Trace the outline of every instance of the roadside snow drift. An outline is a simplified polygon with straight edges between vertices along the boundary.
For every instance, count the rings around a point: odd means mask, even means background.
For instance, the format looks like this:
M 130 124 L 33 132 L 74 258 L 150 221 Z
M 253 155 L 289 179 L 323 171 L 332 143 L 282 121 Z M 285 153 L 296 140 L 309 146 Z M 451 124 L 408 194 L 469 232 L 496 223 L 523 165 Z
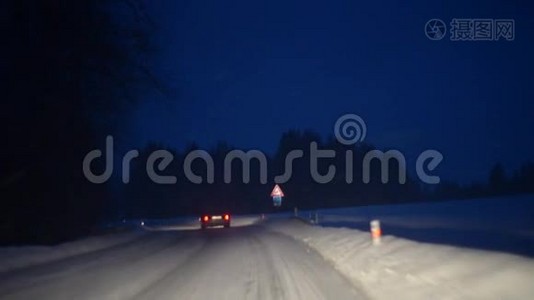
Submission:
M 328 228 L 309 225 L 299 220 L 281 221 L 271 221 L 267 226 L 273 230 L 293 237 L 304 242 L 316 250 L 337 269 L 373 299 L 513 299 L 534 299 L 534 260 L 525 257 L 501 253 L 416 242 L 391 236 L 382 236 L 382 244 L 375 246 L 371 245 L 370 234 L 359 230 L 343 228 Z
M 421 242 L 441 244 L 511 253 L 527 256 L 534 258 L 534 195 L 500 197 L 437 202 L 425 202 L 404 204 L 366 206 L 319 210 L 319 223 L 325 227 L 347 227 L 367 231 L 371 220 L 379 219 L 385 232 L 391 235 Z M 315 211 L 302 212 L 304 216 L 313 216 Z
M 36 246 L 10 247 L 0 248 L 0 273 L 12 270 L 55 261 L 74 256 L 97 251 L 105 249 L 129 242 L 138 238 L 144 233 L 142 232 L 124 232 L 126 233 L 104 235 L 91 237 L 55 246 Z

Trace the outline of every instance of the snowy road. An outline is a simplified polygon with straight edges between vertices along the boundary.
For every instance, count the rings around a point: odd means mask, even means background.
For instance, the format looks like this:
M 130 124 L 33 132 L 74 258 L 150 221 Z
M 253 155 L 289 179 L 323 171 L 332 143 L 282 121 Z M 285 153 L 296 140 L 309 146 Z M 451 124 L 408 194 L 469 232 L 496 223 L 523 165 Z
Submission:
M 226 229 L 215 228 L 206 230 L 160 231 L 149 232 L 137 239 L 107 248 L 21 269 L 0 273 L 0 298 L 7 299 L 216 299 L 364 299 L 362 295 L 324 259 L 304 244 L 286 236 L 269 231 L 261 226 L 253 225 Z

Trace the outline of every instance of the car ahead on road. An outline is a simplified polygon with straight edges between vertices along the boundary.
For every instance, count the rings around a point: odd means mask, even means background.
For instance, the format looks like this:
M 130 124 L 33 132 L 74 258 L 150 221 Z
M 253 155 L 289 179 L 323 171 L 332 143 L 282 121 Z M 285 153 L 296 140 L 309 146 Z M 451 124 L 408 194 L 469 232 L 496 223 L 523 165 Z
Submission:
M 205 229 L 208 227 L 220 226 L 224 226 L 225 228 L 229 228 L 231 223 L 231 217 L 229 213 L 225 213 L 221 214 L 205 214 L 201 215 L 200 220 L 201 229 Z

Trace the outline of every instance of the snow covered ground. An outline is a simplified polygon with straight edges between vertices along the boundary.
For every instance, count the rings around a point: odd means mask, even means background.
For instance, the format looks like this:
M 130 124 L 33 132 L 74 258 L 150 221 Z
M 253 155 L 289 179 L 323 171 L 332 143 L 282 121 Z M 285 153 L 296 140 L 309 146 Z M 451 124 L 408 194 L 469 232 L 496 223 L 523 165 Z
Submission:
M 161 230 L 154 226 L 141 237 L 131 242 L 100 250 L 32 266 L 0 273 L 0 298 L 7 299 L 197 299 L 365 299 L 363 294 L 341 275 L 315 251 L 290 237 L 270 231 L 264 226 L 251 224 L 252 218 L 237 218 L 236 227 L 187 230 L 172 230 L 167 226 Z M 22 247 L 19 252 L 24 253 L 26 249 Z
M 126 222 L 133 231 L 96 236 L 52 247 L 13 247 L 0 249 L 0 298 L 11 299 L 196 299 L 210 298 L 229 299 L 449 299 L 534 299 L 534 259 L 530 256 L 501 251 L 496 246 L 490 251 L 451 239 L 449 236 L 480 239 L 484 235 L 498 245 L 517 242 L 512 249 L 520 248 L 530 241 L 534 197 L 525 197 L 353 208 L 319 211 L 321 226 L 311 225 L 286 213 L 268 216 L 265 221 L 259 216 L 234 216 L 232 229 L 217 228 L 201 230 L 195 217 L 170 220 L 133 220 Z M 384 234 L 380 245 L 372 245 L 367 222 L 375 218 L 381 219 Z M 397 228 L 401 234 L 412 234 L 416 239 L 394 234 Z
M 171 231 L 198 230 L 199 226 L 197 217 L 183 217 L 181 218 L 156 220 L 130 220 L 113 224 L 109 224 L 105 227 L 108 228 L 112 225 L 127 228 L 127 232 L 100 235 L 65 243 L 55 246 L 36 246 L 14 247 L 6 247 L 0 248 L 0 273 L 16 269 L 23 268 L 55 261 L 75 256 L 98 251 L 103 250 L 131 242 L 143 236 L 148 231 Z M 240 216 L 234 220 L 232 225 L 235 227 L 252 225 L 258 221 L 260 217 L 251 215 L 249 216 Z M 144 226 L 140 225 L 143 221 Z
M 55 246 L 36 246 L 14 247 L 8 247 L 0 248 L 0 273 L 16 269 L 28 267 L 35 265 L 43 264 L 75 256 L 98 251 L 129 243 L 141 237 L 145 233 L 141 231 L 108 234 L 91 237 Z
M 320 224 L 325 226 L 312 226 L 299 220 L 287 221 L 277 220 L 268 224 L 269 228 L 301 240 L 317 251 L 338 270 L 373 299 L 534 299 L 534 260 L 530 257 L 495 251 L 500 248 L 514 252 L 531 247 L 534 197 L 523 197 L 444 202 L 440 203 L 366 207 L 320 211 Z M 379 246 L 372 245 L 369 232 L 369 219 L 381 219 L 384 235 Z M 429 239 L 431 243 L 421 242 L 391 235 L 399 227 L 399 232 L 419 240 Z M 474 248 L 470 248 L 469 239 L 475 239 Z M 496 239 L 479 243 L 481 238 Z M 518 243 L 505 248 L 506 243 Z M 303 216 L 309 216 L 308 212 L 302 212 Z M 493 251 L 482 250 L 485 246 Z
M 286 234 L 304 242 L 317 251 L 338 270 L 372 299 L 499 299 L 532 299 L 534 295 L 534 260 L 525 257 L 502 253 L 423 243 L 390 236 L 383 237 L 380 245 L 376 246 L 372 245 L 369 233 L 347 228 L 327 228 L 309 225 L 297 220 L 291 222 L 278 221 L 269 225 L 270 229 Z
M 322 226 L 352 228 L 366 231 L 369 230 L 369 221 L 373 219 L 380 219 L 383 233 L 422 242 L 441 244 L 511 253 L 534 257 L 534 195 L 521 196 L 424 203 L 357 207 L 334 209 L 319 210 L 319 221 Z M 301 216 L 305 217 L 314 216 L 314 212 L 302 212 Z

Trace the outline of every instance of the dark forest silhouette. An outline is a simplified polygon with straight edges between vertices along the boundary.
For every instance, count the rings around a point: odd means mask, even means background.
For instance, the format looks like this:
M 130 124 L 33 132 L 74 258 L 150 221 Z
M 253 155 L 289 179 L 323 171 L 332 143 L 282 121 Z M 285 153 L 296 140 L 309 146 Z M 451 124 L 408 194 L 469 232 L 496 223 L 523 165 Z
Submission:
M 205 208 L 216 207 L 224 207 L 236 213 L 258 213 L 278 211 L 272 205 L 269 195 L 275 183 L 272 179 L 284 172 L 284 160 L 290 150 L 299 149 L 304 150 L 304 157 L 298 159 L 293 162 L 293 173 L 291 179 L 282 185 L 286 195 L 281 210 L 290 210 L 294 207 L 305 209 L 428 201 L 509 195 L 534 192 L 534 164 L 528 162 L 510 177 L 506 176 L 504 169 L 499 163 L 489 173 L 487 182 L 462 185 L 446 181 L 436 185 L 422 184 L 417 177 L 408 175 L 406 183 L 400 184 L 398 180 L 398 165 L 394 159 L 389 162 L 389 183 L 381 183 L 381 166 L 379 160 L 371 161 L 371 180 L 368 184 L 362 181 L 362 160 L 366 153 L 376 148 L 367 144 L 359 144 L 351 146 L 340 145 L 333 137 L 326 142 L 320 142 L 320 136 L 310 131 L 303 132 L 292 130 L 282 135 L 276 154 L 267 157 L 268 184 L 260 184 L 260 165 L 258 160 L 251 159 L 250 183 L 243 183 L 242 162 L 237 159 L 232 162 L 232 183 L 225 183 L 223 178 L 224 160 L 227 153 L 235 149 L 222 142 L 208 152 L 214 161 L 215 176 L 214 183 L 206 183 L 206 163 L 200 159 L 195 161 L 192 166 L 192 172 L 203 177 L 203 183 L 199 184 L 192 183 L 184 176 L 183 165 L 184 158 L 190 151 L 199 149 L 194 145 L 183 152 L 153 144 L 140 151 L 140 156 L 131 162 L 130 183 L 124 185 L 124 201 L 120 215 L 126 218 L 165 218 L 181 215 L 200 214 Z M 177 176 L 176 184 L 163 185 L 155 183 L 147 176 L 146 165 L 148 156 L 156 150 L 164 149 L 173 154 L 174 160 L 160 174 Z M 319 160 L 319 172 L 325 174 L 329 165 L 336 166 L 336 175 L 331 182 L 324 184 L 315 182 L 310 174 L 309 145 L 313 141 L 318 142 L 319 148 L 336 150 L 336 158 Z M 353 150 L 353 182 L 347 184 L 345 174 L 345 151 Z
M 11 0 L 4 4 L 10 30 L 5 42 L 7 46 L 7 72 L 1 122 L 4 130 L 4 142 L 1 153 L 0 195 L 2 206 L 0 220 L 0 243 L 5 244 L 38 243 L 51 244 L 91 233 L 101 221 L 114 218 L 156 218 L 195 214 L 207 207 L 224 206 L 236 213 L 256 213 L 273 211 L 269 196 L 274 183 L 261 184 L 258 179 L 258 165 L 252 163 L 251 183 L 243 184 L 240 166 L 235 165 L 232 184 L 225 184 L 222 177 L 224 155 L 233 148 L 222 142 L 209 152 L 215 160 L 215 184 L 192 184 L 183 176 L 182 163 L 185 153 L 197 147 L 193 146 L 183 152 L 171 149 L 176 159 L 166 170 L 179 178 L 176 185 L 157 185 L 147 178 L 144 163 L 149 152 L 163 147 L 156 144 L 148 145 L 132 164 L 131 182 L 126 185 L 110 182 L 99 185 L 90 183 L 82 173 L 82 160 L 91 149 L 103 147 L 104 136 L 116 130 L 113 120 L 117 113 L 131 108 L 148 89 L 166 93 L 165 88 L 143 62 L 143 57 L 154 51 L 149 39 L 153 24 L 138 1 L 23 1 Z M 352 185 L 345 182 L 343 157 L 339 156 L 334 160 L 323 160 L 321 168 L 333 162 L 338 168 L 336 179 L 328 184 L 316 184 L 310 176 L 307 156 L 294 164 L 292 180 L 282 186 L 286 195 L 282 209 L 332 207 L 490 196 L 534 192 L 534 164 L 528 163 L 510 177 L 506 175 L 502 166 L 496 165 L 491 172 L 487 183 L 463 186 L 450 182 L 443 182 L 437 186 L 424 186 L 409 176 L 406 184 L 399 184 L 394 174 L 398 166 L 391 164 L 392 180 L 387 184 L 380 183 L 380 166 L 374 163 L 371 183 L 362 184 L 361 173 L 355 172 Z M 286 152 L 301 148 L 307 153 L 311 141 L 318 141 L 321 148 L 333 149 L 341 153 L 348 149 L 331 138 L 322 142 L 319 136 L 312 132 L 289 131 L 281 137 L 277 152 L 269 160 L 269 178 L 282 173 Z M 351 148 L 354 152 L 355 170 L 361 170 L 361 156 L 373 146 L 363 144 Z M 121 9 L 124 16 L 120 23 L 110 17 L 109 10 Z M 196 174 L 205 171 L 201 163 L 194 165 Z
M 33 242 L 48 243 L 71 238 L 88 233 L 99 219 L 110 198 L 107 185 L 96 186 L 89 183 L 80 171 L 80 163 L 86 153 L 100 143 L 98 132 L 114 132 L 113 114 L 132 106 L 138 100 L 137 96 L 147 89 L 161 88 L 143 62 L 142 57 L 152 50 L 148 37 L 152 29 L 151 22 L 138 1 L 25 1 L 11 0 L 3 3 L 2 8 L 6 15 L 9 28 L 8 35 L 4 37 L 7 73 L 1 120 L 4 131 L 2 148 L 0 185 L 2 206 L 0 220 L 0 233 L 2 243 Z M 123 11 L 124 17 L 120 23 L 107 12 L 112 9 Z

